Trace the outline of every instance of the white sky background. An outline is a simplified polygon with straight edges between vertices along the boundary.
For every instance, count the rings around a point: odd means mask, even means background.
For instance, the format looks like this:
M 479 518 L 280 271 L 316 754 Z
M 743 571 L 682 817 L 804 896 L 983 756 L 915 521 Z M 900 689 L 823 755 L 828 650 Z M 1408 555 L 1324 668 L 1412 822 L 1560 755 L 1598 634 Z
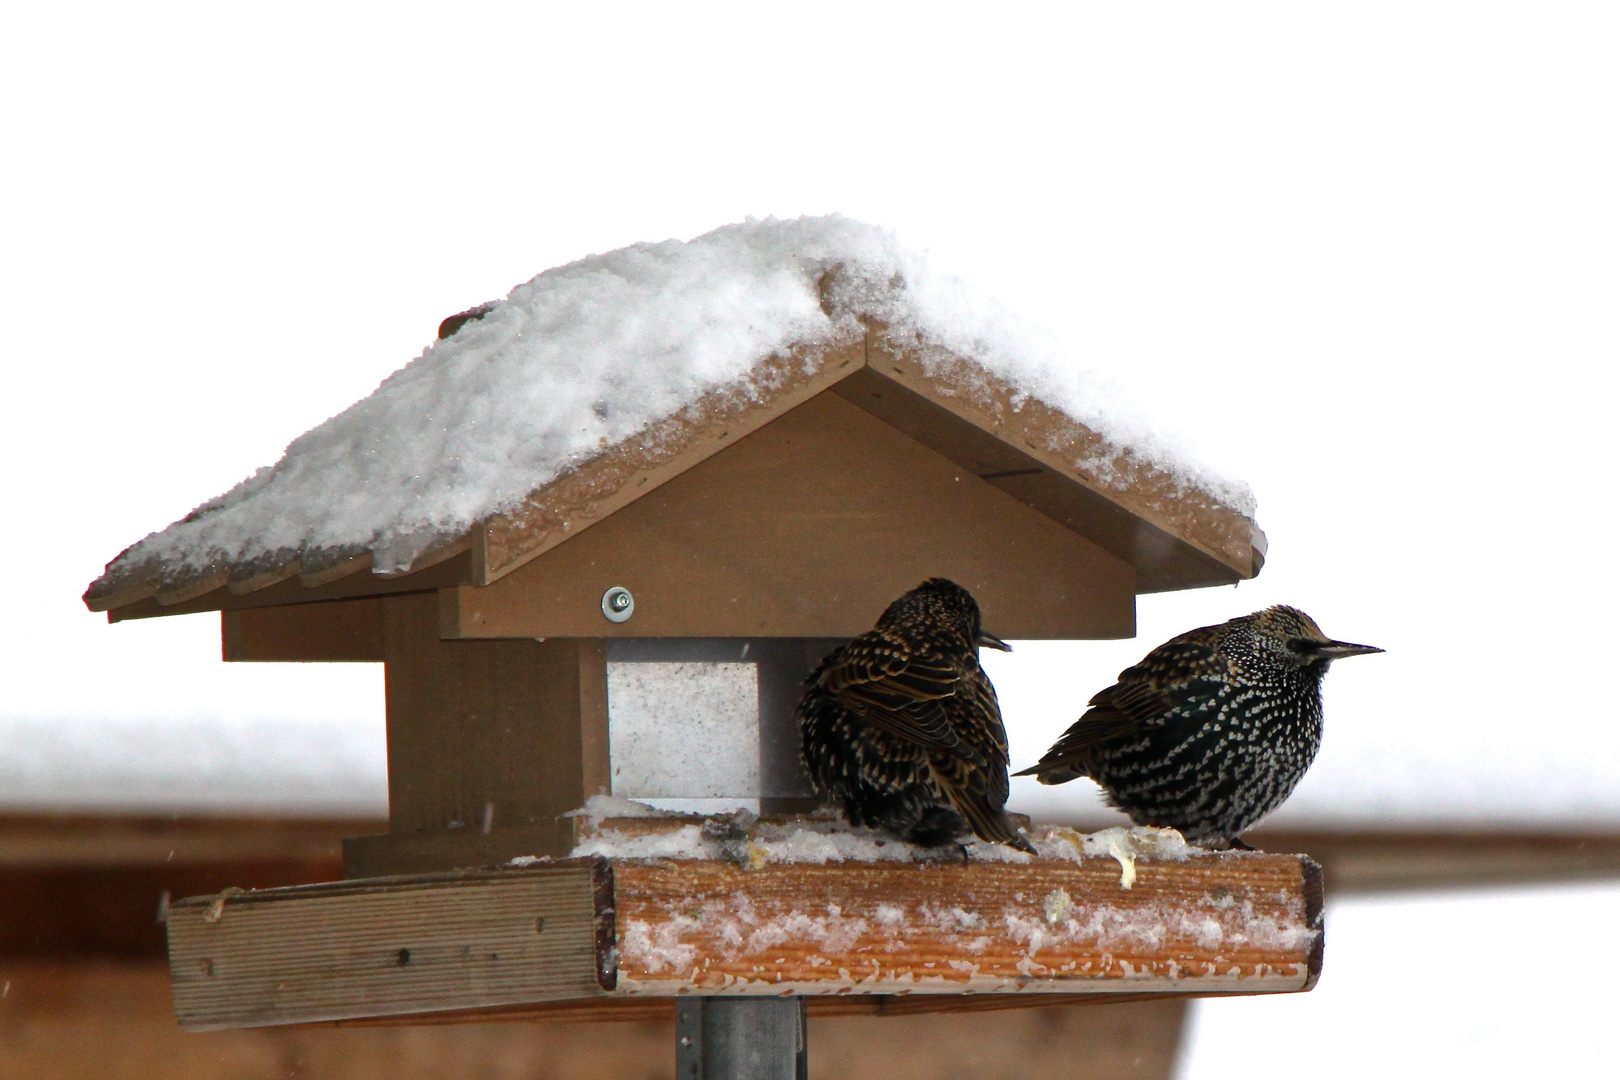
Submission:
M 1620 168 L 1617 15 L 1602 6 L 1405 4 L 974 7 L 633 8 L 595 17 L 577 5 L 346 12 L 327 5 L 8 8 L 0 73 L 0 358 L 5 374 L 0 446 L 0 563 L 9 569 L 9 614 L 0 628 L 0 800 L 48 798 L 64 755 L 84 762 L 87 801 L 207 788 L 197 799 L 375 808 L 381 783 L 381 676 L 374 667 L 220 665 L 214 615 L 108 627 L 77 599 L 108 558 L 277 458 L 287 441 L 360 397 L 425 346 L 440 319 L 561 262 L 635 241 L 691 236 L 746 215 L 840 212 L 883 225 L 1072 342 L 1076 363 L 1105 370 L 1217 466 L 1252 483 L 1273 549 L 1262 577 L 1238 588 L 1143 599 L 1137 642 L 1027 645 L 995 667 L 1019 765 L 1033 759 L 1116 671 L 1171 633 L 1284 600 L 1307 608 L 1331 634 L 1388 648 L 1330 674 L 1325 753 L 1288 810 L 1297 820 L 1539 821 L 1566 826 L 1620 819 L 1620 728 L 1612 692 L 1613 516 Z M 1207 1005 L 1187 1076 L 1214 1077 L 1247 1059 L 1237 1038 L 1334 999 L 1340 1023 L 1379 1023 L 1390 980 L 1345 974 L 1387 955 L 1404 920 L 1369 908 L 1331 942 L 1328 980 L 1307 999 Z M 1402 1027 L 1387 1075 L 1434 1075 L 1423 1056 L 1483 1043 Z M 1523 1048 L 1572 1029 L 1565 1011 L 1531 1019 L 1516 999 Z M 1050 812 L 1084 804 L 1073 784 L 1024 803 Z M 1311 1045 L 1314 1069 L 1371 1039 Z M 1500 992 L 1438 1022 L 1503 1014 Z M 1503 1051 L 1469 1073 L 1504 1076 L 1517 1057 Z M 1511 906 L 1491 910 L 1524 926 L 1539 919 Z M 1612 892 L 1580 900 L 1613 913 Z
M 1282 5 L 1156 7 L 1152 12 L 916 7 L 885 15 L 831 4 L 770 16 L 745 5 L 694 17 L 647 7 L 596 20 L 561 9 L 345 14 L 312 5 L 247 15 L 202 7 L 11 14 L 0 92 L 7 141 L 0 232 L 7 417 L 0 433 L 4 565 L 12 568 L 11 616 L 0 630 L 7 785 L 15 798 L 52 783 L 38 731 L 82 743 L 86 763 L 115 743 L 74 723 L 153 720 L 179 744 L 182 717 L 227 728 L 255 717 L 287 724 L 290 772 L 341 745 L 379 791 L 380 676 L 375 669 L 220 665 L 215 615 L 107 627 L 76 598 L 114 553 L 278 457 L 287 441 L 361 396 L 426 345 L 440 319 L 561 262 L 638 240 L 690 236 L 747 215 L 841 212 L 884 225 L 1072 342 L 1075 363 L 1104 370 L 1217 466 L 1252 483 L 1273 548 L 1265 573 L 1242 588 L 1143 599 L 1139 641 L 1029 646 L 996 667 L 1019 763 L 1035 757 L 1114 673 L 1167 635 L 1282 600 L 1306 607 L 1332 634 L 1389 648 L 1331 673 L 1324 757 L 1286 813 L 1297 819 L 1620 820 L 1620 724 L 1602 682 L 1615 590 L 1608 572 L 1620 190 L 1614 19 L 1563 9 L 1394 4 L 1326 12 Z M 1019 803 L 1050 814 L 1086 801 L 1073 785 Z M 126 739 L 110 769 L 150 746 L 175 761 L 160 734 Z M 252 763 L 255 740 L 244 733 L 225 757 Z

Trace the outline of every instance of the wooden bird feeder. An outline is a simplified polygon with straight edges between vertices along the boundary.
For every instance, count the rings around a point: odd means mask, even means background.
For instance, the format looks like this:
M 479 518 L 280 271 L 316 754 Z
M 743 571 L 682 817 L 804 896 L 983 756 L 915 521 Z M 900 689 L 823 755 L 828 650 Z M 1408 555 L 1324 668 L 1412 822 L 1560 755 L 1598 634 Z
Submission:
M 597 820 L 567 815 L 600 792 L 696 814 L 743 806 L 778 824 L 813 807 L 791 711 L 803 677 L 834 644 L 869 629 L 887 602 L 931 575 L 954 578 L 979 598 L 987 628 L 1009 640 L 1131 637 L 1136 594 L 1232 583 L 1259 571 L 1264 538 L 1246 513 L 1183 483 L 970 359 L 899 337 L 869 318 L 855 338 L 758 357 L 744 394 L 723 386 L 628 440 L 576 461 L 516 505 L 445 537 L 402 569 L 378 574 L 371 551 L 296 545 L 250 559 L 113 568 L 85 597 L 113 621 L 221 610 L 226 661 L 364 661 L 386 665 L 390 832 L 345 841 L 345 882 L 186 900 L 172 906 L 168 924 L 176 1013 L 190 1030 L 437 1013 L 475 1019 L 522 1009 L 610 1015 L 613 1003 L 676 996 L 804 997 L 837 1009 L 909 998 L 939 1008 L 1054 1002 L 1054 995 L 1242 993 L 1307 990 L 1318 972 L 1320 891 L 1313 863 L 1295 856 L 1234 854 L 1140 864 L 1128 890 L 1114 858 L 751 864 L 732 858 L 569 857 L 583 837 L 687 828 L 696 818 Z M 728 1035 L 716 1012 L 695 1029 L 712 1062 Z

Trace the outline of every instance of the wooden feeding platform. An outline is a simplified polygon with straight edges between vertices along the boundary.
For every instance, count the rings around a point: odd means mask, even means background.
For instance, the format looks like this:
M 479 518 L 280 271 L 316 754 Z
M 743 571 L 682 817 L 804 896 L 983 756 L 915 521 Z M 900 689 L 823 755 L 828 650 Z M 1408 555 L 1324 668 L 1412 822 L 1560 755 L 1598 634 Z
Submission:
M 1307 990 L 1320 967 L 1320 880 L 1308 859 L 1244 853 L 1142 861 L 1125 889 L 1119 861 L 1049 837 L 1040 857 L 761 859 L 741 847 L 683 858 L 596 846 L 573 811 L 601 793 L 699 815 L 742 808 L 760 816 L 749 828 L 784 828 L 818 804 L 802 765 L 793 708 L 806 674 L 837 644 L 869 629 L 888 601 L 932 575 L 953 578 L 977 596 L 987 630 L 1009 640 L 1130 637 L 1136 594 L 1238 582 L 1261 569 L 1265 540 L 1247 509 L 1020 387 L 1008 370 L 943 348 L 922 323 L 884 323 L 907 304 L 904 280 L 841 263 L 821 268 L 791 263 L 805 293 L 794 320 L 820 305 L 826 332 L 762 351 L 737 373 L 542 472 L 500 478 L 525 496 L 479 509 L 459 463 L 503 460 L 616 414 L 608 399 L 492 450 L 492 428 L 433 422 L 445 465 L 386 471 L 426 422 L 408 393 L 378 395 L 293 444 L 284 464 L 123 553 L 85 596 L 113 621 L 219 610 L 226 661 L 382 662 L 386 673 L 390 830 L 344 842 L 345 882 L 182 900 L 169 910 L 176 1011 L 189 1029 L 397 1017 L 485 1017 L 510 1009 L 602 1015 L 645 1001 L 799 998 L 843 1009 L 904 1001 L 939 1007 L 1146 995 Z M 543 313 L 499 305 L 416 362 L 452 421 L 522 393 L 524 328 Z M 673 338 L 669 349 L 622 362 L 621 379 L 642 378 L 647 362 L 701 365 Z M 697 819 L 626 819 L 594 835 L 626 836 Z M 439 364 L 469 341 L 483 365 Z M 720 1008 L 702 1022 L 713 1047 L 727 1029 Z M 322 467 L 348 478 L 310 485 Z M 767 221 L 746 230 L 813 228 Z
M 535 1013 L 594 1004 L 602 1017 L 639 1000 L 693 995 L 800 996 L 841 1009 L 849 998 L 915 998 L 914 1008 L 933 1010 L 1044 1003 L 1049 995 L 1246 994 L 1307 990 L 1316 981 L 1322 956 L 1320 871 L 1306 857 L 1242 852 L 1198 854 L 1178 862 L 1084 854 L 1065 830 L 1033 830 L 1044 856 L 1007 853 L 992 862 L 961 856 L 879 861 L 767 862 L 768 850 L 742 836 L 737 858 L 582 857 L 497 869 L 362 880 L 188 899 L 170 909 L 171 969 L 179 1023 L 192 1030 L 439 1013 L 468 1021 L 536 1005 Z M 644 839 L 660 830 L 700 828 L 690 819 L 636 818 L 603 822 L 595 837 Z

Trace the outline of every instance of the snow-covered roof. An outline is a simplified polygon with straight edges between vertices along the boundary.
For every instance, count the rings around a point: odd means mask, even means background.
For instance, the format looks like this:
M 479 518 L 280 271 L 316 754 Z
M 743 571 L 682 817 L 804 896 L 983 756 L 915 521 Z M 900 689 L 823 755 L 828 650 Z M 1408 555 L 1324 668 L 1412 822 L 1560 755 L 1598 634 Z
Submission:
M 225 588 L 244 593 L 298 576 L 310 587 L 365 568 L 380 577 L 418 571 L 483 544 L 492 522 L 507 525 L 495 553 L 479 549 L 471 560 L 474 583 L 484 583 L 536 553 L 557 528 L 584 524 L 624 503 L 610 497 L 630 474 L 690 458 L 696 430 L 778 405 L 782 412 L 848 375 L 848 350 L 876 334 L 916 371 L 915 390 L 959 412 L 1071 480 L 1245 577 L 1255 571 L 1265 548 L 1247 487 L 1201 467 L 1122 403 L 1105 380 L 1085 374 L 1042 335 L 899 245 L 890 232 L 839 216 L 728 225 L 690 241 L 638 244 L 545 271 L 386 379 L 373 394 L 293 441 L 281 460 L 120 554 L 85 596 L 95 611 L 124 607 L 155 596 L 168 606 Z M 586 470 L 614 458 L 629 466 Z

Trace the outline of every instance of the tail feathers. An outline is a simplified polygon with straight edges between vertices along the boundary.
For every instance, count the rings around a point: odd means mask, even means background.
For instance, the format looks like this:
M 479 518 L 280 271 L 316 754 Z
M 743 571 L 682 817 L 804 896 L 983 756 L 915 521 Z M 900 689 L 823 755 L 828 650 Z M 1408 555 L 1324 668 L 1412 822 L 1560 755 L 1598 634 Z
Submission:
M 953 806 L 962 814 L 977 837 L 988 842 L 1005 844 L 1030 854 L 1036 854 L 1034 849 L 1013 826 L 1002 809 L 992 807 L 980 798 L 975 798 L 973 793 L 950 789 L 948 793 Z
M 1012 774 L 1014 776 L 1035 776 L 1038 782 L 1044 785 L 1056 785 L 1068 782 L 1088 775 L 1086 768 L 1077 761 L 1057 759 L 1045 759 L 1031 767 Z
M 1119 687 L 1111 687 L 1092 699 L 1094 706 L 1064 733 L 1035 766 L 1012 775 L 1018 776 L 1035 775 L 1042 785 L 1060 784 L 1088 775 L 1083 759 L 1091 748 L 1126 736 L 1138 726 L 1138 720 L 1116 708 Z

